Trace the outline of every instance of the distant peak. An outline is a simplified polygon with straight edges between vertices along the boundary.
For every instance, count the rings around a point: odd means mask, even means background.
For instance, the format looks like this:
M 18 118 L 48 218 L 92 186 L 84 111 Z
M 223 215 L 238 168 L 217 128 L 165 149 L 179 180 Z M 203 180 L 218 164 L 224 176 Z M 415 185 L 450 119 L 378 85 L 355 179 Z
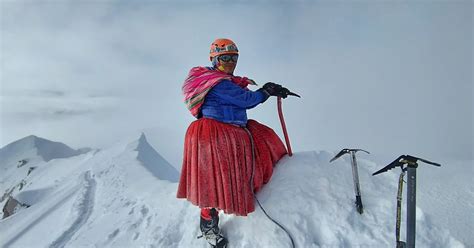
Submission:
M 135 149 L 138 153 L 137 158 L 145 168 L 151 172 L 154 176 L 162 180 L 167 180 L 173 182 L 177 182 L 179 177 L 179 172 L 161 156 L 148 142 L 144 133 L 142 132 L 137 145 Z
M 11 143 L 20 143 L 27 142 L 33 145 L 34 146 L 36 146 L 40 143 L 56 143 L 58 142 L 53 141 L 40 137 L 39 137 L 35 135 L 30 135 Z
M 31 135 L 27 136 L 16 141 L 15 142 L 29 141 L 33 141 L 37 139 L 39 139 L 39 137 L 34 135 Z
M 127 144 L 127 148 L 129 149 L 138 151 L 144 147 L 151 147 L 151 146 L 147 140 L 145 133 L 141 132 L 139 138 L 137 139 L 135 135 L 133 139 L 132 139 L 133 141 Z
M 142 132 L 139 139 L 140 144 L 141 142 L 145 142 L 148 143 L 144 132 Z
M 34 135 L 30 135 L 18 140 L 13 142 L 0 149 L 0 153 L 1 157 L 6 156 L 10 154 L 31 150 L 36 150 L 37 155 L 43 158 L 45 162 L 58 158 L 65 158 L 81 154 L 81 151 L 77 151 L 62 143 L 49 140 Z
M 4 147 L 13 146 L 17 146 L 30 147 L 34 147 L 36 143 L 36 141 L 41 140 L 46 140 L 34 135 L 31 135 L 27 136 L 18 140 L 14 141 Z
M 135 150 L 139 150 L 144 147 L 151 147 L 151 146 L 148 141 L 145 134 L 142 132 L 140 135 L 139 139 L 135 142 L 132 144 L 134 144 L 133 146 Z

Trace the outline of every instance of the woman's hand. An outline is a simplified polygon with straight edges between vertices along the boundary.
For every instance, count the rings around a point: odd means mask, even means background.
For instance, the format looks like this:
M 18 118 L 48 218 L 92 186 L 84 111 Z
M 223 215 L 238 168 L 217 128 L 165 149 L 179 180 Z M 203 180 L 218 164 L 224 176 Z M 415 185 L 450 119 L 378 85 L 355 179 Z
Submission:
M 271 82 L 269 82 L 264 85 L 263 84 L 262 90 L 266 92 L 268 95 L 273 96 L 279 97 L 286 98 L 290 92 L 288 89 L 278 84 Z

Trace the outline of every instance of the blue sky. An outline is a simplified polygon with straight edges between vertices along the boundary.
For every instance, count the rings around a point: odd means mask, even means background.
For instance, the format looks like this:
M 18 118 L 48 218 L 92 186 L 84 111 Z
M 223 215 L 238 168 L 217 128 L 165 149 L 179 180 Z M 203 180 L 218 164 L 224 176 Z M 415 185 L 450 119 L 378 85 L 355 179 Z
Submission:
M 410 2 L 388 1 L 341 1 L 334 3 L 325 1 L 273 2 L 268 1 L 232 3 L 208 1 L 204 4 L 191 1 L 168 2 L 74 1 L 60 3 L 55 1 L 1 1 L 0 125 L 0 146 L 31 134 L 63 142 L 77 148 L 82 146 L 105 147 L 127 136 L 137 136 L 144 130 L 154 147 L 178 168 L 182 151 L 182 143 L 186 128 L 193 119 L 182 102 L 181 84 L 189 69 L 198 65 L 208 65 L 208 49 L 211 42 L 218 37 L 232 38 L 237 44 L 241 53 L 235 74 L 255 79 L 261 85 L 268 81 L 278 82 L 301 94 L 303 99 L 286 99 L 283 107 L 294 151 L 317 150 L 338 150 L 345 147 L 360 147 L 375 153 L 394 157 L 404 153 L 440 160 L 451 158 L 473 159 L 473 70 L 472 57 L 473 3 L 469 1 L 424 1 Z M 271 100 L 249 112 L 249 116 L 269 125 L 281 134 L 275 100 Z

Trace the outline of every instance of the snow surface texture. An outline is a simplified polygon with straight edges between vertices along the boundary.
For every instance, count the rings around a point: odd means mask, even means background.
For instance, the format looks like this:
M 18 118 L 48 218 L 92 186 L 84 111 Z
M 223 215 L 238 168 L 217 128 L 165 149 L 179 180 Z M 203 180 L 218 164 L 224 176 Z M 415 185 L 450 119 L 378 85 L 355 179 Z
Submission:
M 2 192 L 10 190 L 22 180 L 27 181 L 22 190 L 15 186 L 11 196 L 32 206 L 22 210 L 11 216 L 0 221 L 0 247 L 209 247 L 205 239 L 195 239 L 200 233 L 198 227 L 199 209 L 186 201 L 175 199 L 177 172 L 147 143 L 144 135 L 133 142 L 123 142 L 104 150 L 94 150 L 77 156 L 46 161 L 38 158 L 32 160 L 26 165 L 38 167 L 27 176 L 25 170 L 11 163 L 6 169 L 3 164 L 0 169 L 9 171 L 17 181 L 7 180 L 3 170 L 0 176 Z M 328 160 L 336 154 L 322 151 L 295 153 L 293 157 L 285 157 L 277 164 L 272 180 L 256 195 L 267 212 L 290 231 L 298 247 L 395 247 L 395 235 L 396 191 L 399 169 L 373 177 L 372 173 L 384 166 L 362 158 L 358 159 L 362 198 L 365 211 L 363 215 L 358 214 L 354 205 L 354 193 L 349 156 L 344 157 L 330 164 Z M 473 191 L 469 176 L 459 177 L 463 182 L 456 180 L 463 194 L 452 194 L 440 185 L 435 168 L 430 172 L 434 179 L 421 177 L 429 170 L 420 166 L 420 180 L 423 185 L 419 187 L 418 195 L 416 247 L 472 247 Z M 229 239 L 230 247 L 290 247 L 291 243 L 287 235 L 266 217 L 258 206 L 256 211 L 247 217 L 230 216 L 221 214 L 220 226 Z M 25 158 L 27 146 L 19 146 L 15 149 L 0 150 L 2 164 L 6 161 L 16 161 Z M 402 240 L 405 240 L 406 201 L 403 203 Z M 472 162 L 467 166 L 459 164 L 458 173 L 470 173 Z M 448 196 L 455 204 L 440 201 L 437 196 Z

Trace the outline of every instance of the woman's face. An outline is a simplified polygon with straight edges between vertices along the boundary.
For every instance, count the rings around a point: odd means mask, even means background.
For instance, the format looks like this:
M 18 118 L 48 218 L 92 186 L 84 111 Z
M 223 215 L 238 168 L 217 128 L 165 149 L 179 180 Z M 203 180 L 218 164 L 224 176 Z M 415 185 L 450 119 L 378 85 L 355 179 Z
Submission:
M 234 71 L 237 64 L 238 56 L 238 54 L 226 54 L 218 56 L 218 69 L 228 74 L 233 74 Z

